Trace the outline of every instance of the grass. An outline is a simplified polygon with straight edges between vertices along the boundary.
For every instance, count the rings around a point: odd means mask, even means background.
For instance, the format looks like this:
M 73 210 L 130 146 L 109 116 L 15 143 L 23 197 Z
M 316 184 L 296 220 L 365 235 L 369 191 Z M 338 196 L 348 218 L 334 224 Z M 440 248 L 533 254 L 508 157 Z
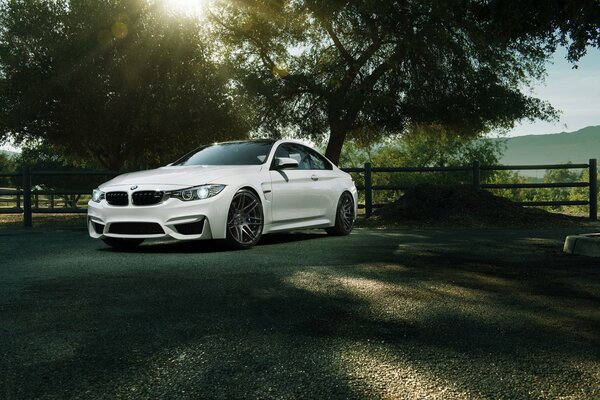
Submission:
M 85 228 L 86 214 L 34 214 L 32 222 L 34 227 L 39 228 L 66 228 L 70 229 Z M 0 231 L 5 230 L 23 229 L 23 214 L 0 214 Z

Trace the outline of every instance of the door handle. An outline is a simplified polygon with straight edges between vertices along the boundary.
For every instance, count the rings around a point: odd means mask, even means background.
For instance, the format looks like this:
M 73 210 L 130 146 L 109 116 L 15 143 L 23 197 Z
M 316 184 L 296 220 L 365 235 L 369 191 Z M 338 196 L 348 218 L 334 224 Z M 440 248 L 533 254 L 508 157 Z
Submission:
M 320 178 L 316 175 L 312 175 L 311 178 L 313 181 L 318 181 L 319 179 Z

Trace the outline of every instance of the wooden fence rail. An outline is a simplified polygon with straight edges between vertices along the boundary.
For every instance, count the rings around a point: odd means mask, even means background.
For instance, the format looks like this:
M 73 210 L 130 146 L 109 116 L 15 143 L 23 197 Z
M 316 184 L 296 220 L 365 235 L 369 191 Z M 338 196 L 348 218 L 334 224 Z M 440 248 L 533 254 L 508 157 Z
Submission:
M 366 217 L 371 216 L 373 209 L 385 205 L 373 203 L 373 191 L 388 190 L 406 190 L 408 186 L 396 185 L 372 185 L 372 177 L 374 173 L 413 173 L 436 172 L 470 172 L 472 176 L 472 186 L 477 189 L 518 189 L 541 188 L 560 188 L 583 187 L 589 188 L 589 200 L 573 201 L 566 200 L 560 201 L 539 201 L 519 202 L 515 203 L 523 206 L 562 206 L 585 205 L 589 206 L 589 218 L 597 221 L 597 201 L 598 197 L 597 174 L 597 159 L 590 159 L 588 164 L 561 164 L 539 165 L 499 165 L 483 166 L 477 161 L 473 162 L 471 166 L 441 167 L 426 167 L 422 168 L 414 167 L 393 168 L 387 167 L 374 167 L 369 163 L 365 163 L 364 168 L 344 168 L 343 170 L 349 173 L 359 173 L 364 175 L 364 187 L 359 187 L 359 191 L 364 191 L 365 203 L 358 206 L 364 208 Z M 517 183 L 487 184 L 481 183 L 481 171 L 531 170 L 547 170 L 550 169 L 589 169 L 589 182 L 540 183 Z
M 365 163 L 363 168 L 342 168 L 349 173 L 359 173 L 363 175 L 365 185 L 357 188 L 364 193 L 365 203 L 358 206 L 365 209 L 365 216 L 371 216 L 373 209 L 384 205 L 373 203 L 373 191 L 386 191 L 405 190 L 410 186 L 404 185 L 373 185 L 373 173 L 416 173 L 439 172 L 470 172 L 472 177 L 472 186 L 477 189 L 523 189 L 589 187 L 589 200 L 573 201 L 540 201 L 520 202 L 516 203 L 523 206 L 557 206 L 584 205 L 589 206 L 589 219 L 597 220 L 598 185 L 597 178 L 597 159 L 590 159 L 588 164 L 517 165 L 504 165 L 482 166 L 477 160 L 470 166 L 436 167 L 403 167 L 399 168 L 387 167 L 374 167 L 369 163 Z M 41 208 L 32 206 L 32 198 L 37 199 L 40 195 L 51 196 L 51 204 L 54 205 L 54 195 L 75 195 L 90 194 L 92 188 L 82 189 L 44 190 L 32 188 L 32 176 L 102 176 L 111 177 L 123 173 L 118 171 L 32 171 L 26 167 L 20 172 L 0 172 L 0 178 L 20 178 L 22 183 L 13 189 L 5 190 L 0 190 L 0 196 L 16 196 L 16 207 L 8 208 L 0 208 L 0 213 L 23 213 L 25 227 L 32 227 L 32 213 L 86 213 L 87 209 L 70 207 L 58 208 Z M 550 169 L 589 169 L 589 182 L 545 183 L 513 183 L 487 184 L 481 182 L 481 171 L 532 170 L 547 170 Z

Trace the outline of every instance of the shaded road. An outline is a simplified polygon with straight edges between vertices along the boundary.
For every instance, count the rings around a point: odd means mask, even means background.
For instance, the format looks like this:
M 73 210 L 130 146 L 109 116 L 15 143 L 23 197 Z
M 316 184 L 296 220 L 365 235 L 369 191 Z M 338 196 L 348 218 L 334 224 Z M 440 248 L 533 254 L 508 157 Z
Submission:
M 511 231 L 507 230 L 358 230 L 348 238 L 334 238 L 315 232 L 264 237 L 263 243 L 250 251 L 229 252 L 216 243 L 151 243 L 132 253 L 113 251 L 77 230 L 38 229 L 0 232 L 0 397 L 8 399 L 119 398 L 289 399 L 304 398 L 443 399 L 600 398 L 600 260 L 561 254 L 562 239 L 574 230 Z

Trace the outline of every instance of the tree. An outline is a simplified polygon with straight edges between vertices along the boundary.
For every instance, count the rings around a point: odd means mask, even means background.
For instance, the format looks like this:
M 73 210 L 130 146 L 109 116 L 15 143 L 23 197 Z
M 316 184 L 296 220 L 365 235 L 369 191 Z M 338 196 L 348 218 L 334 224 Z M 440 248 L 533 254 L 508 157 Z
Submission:
M 583 54 L 587 44 L 598 45 L 598 9 L 596 0 L 579 1 L 449 0 L 351 0 L 223 0 L 213 10 L 214 30 L 225 44 L 231 69 L 249 97 L 257 101 L 256 124 L 271 133 L 291 133 L 327 143 L 326 155 L 335 162 L 339 161 L 343 144 L 348 136 L 359 135 L 366 129 L 383 134 L 403 132 L 410 124 L 438 124 L 464 135 L 481 133 L 494 128 L 510 128 L 519 119 L 553 119 L 557 114 L 551 105 L 522 93 L 522 85 L 543 77 L 545 61 L 558 45 L 573 40 L 569 54 L 574 61 Z M 579 11 L 590 12 L 579 17 Z
M 173 160 L 198 145 L 224 139 L 245 137 L 248 128 L 243 122 L 227 88 L 227 80 L 214 60 L 211 42 L 205 36 L 198 20 L 188 17 L 167 15 L 155 0 L 104 0 L 94 1 L 72 0 L 7 0 L 0 2 L 0 141 L 10 138 L 20 145 L 43 143 L 74 162 L 114 169 L 155 166 Z
M 375 167 L 431 167 L 470 166 L 473 161 L 479 161 L 483 165 L 497 165 L 503 150 L 503 142 L 479 137 L 464 136 L 450 131 L 438 125 L 425 126 L 424 125 L 411 126 L 403 136 L 388 141 L 371 143 L 367 142 L 360 143 L 356 140 L 350 140 L 345 143 L 340 165 L 351 167 L 362 167 L 363 163 L 368 161 Z M 374 185 L 389 186 L 413 186 L 420 183 L 453 184 L 472 183 L 472 172 L 433 172 L 409 173 L 405 172 L 387 173 L 373 173 L 372 181 Z M 395 191 L 377 191 L 374 196 L 376 202 L 393 200 L 398 196 Z M 498 172 L 482 171 L 482 180 L 487 181 L 493 179 Z M 358 184 L 362 186 L 362 174 L 358 174 L 354 177 Z
M 571 189 L 569 195 L 568 200 L 575 201 L 584 201 L 589 199 L 589 187 L 575 187 Z M 589 169 L 583 169 L 578 177 L 580 182 L 589 182 L 590 175 L 589 173 Z M 572 206 L 573 211 L 581 213 L 587 213 L 589 210 L 589 206 Z M 600 195 L 597 200 L 598 202 L 598 207 L 600 207 Z M 597 181 L 600 181 L 600 172 L 597 176 Z
M 534 201 L 564 201 L 569 199 L 572 189 L 570 188 L 542 188 L 534 191 Z M 558 169 L 554 170 L 547 170 L 543 179 L 544 183 L 570 183 L 579 181 L 580 174 L 571 170 L 565 169 Z M 550 209 L 560 210 L 562 206 L 551 206 Z
M 341 159 L 341 165 L 348 166 L 360 166 L 367 161 L 377 166 L 416 167 L 437 167 L 470 165 L 474 161 L 478 161 L 483 165 L 494 165 L 498 163 L 503 151 L 504 142 L 497 140 L 490 140 L 486 138 L 455 133 L 439 125 L 414 125 L 407 129 L 404 135 L 388 141 L 379 141 L 374 143 L 351 140 L 347 141 L 344 146 Z
M 8 154 L 3 152 L 0 149 L 0 172 L 15 172 L 15 164 L 12 158 Z M 7 186 L 11 180 L 7 177 L 0 177 L 0 186 Z
M 471 165 L 473 161 L 478 161 L 483 165 L 493 165 L 497 164 L 502 153 L 502 142 L 453 132 L 439 125 L 434 124 L 429 126 L 417 125 L 408 130 L 399 143 L 397 154 L 398 160 L 404 164 L 421 167 L 438 167 Z M 390 154 L 392 161 L 394 156 Z
M 535 0 L 489 0 L 476 8 L 476 16 L 485 20 L 491 20 L 495 22 L 488 27 L 490 34 L 498 36 L 507 41 L 515 41 L 524 38 L 537 38 L 545 48 L 540 48 L 541 51 L 553 52 L 560 45 L 568 48 L 567 59 L 574 63 L 574 67 L 577 67 L 576 62 L 587 53 L 588 46 L 600 48 L 600 8 L 597 0 L 546 0 L 542 2 Z

